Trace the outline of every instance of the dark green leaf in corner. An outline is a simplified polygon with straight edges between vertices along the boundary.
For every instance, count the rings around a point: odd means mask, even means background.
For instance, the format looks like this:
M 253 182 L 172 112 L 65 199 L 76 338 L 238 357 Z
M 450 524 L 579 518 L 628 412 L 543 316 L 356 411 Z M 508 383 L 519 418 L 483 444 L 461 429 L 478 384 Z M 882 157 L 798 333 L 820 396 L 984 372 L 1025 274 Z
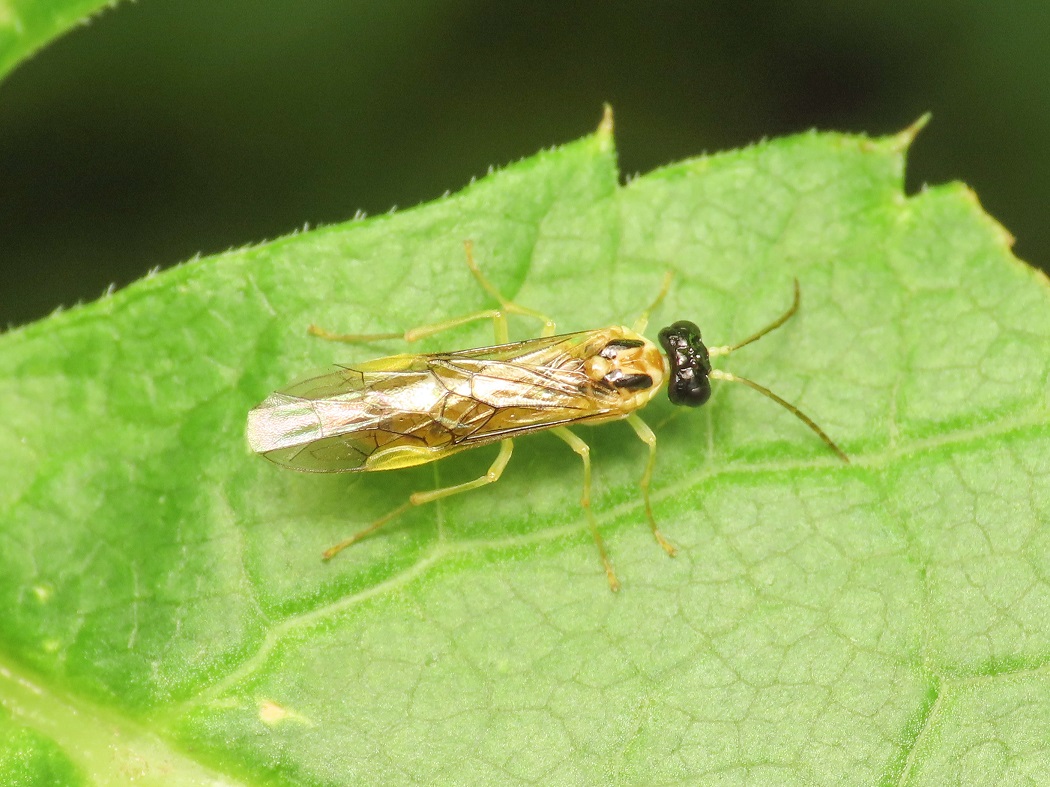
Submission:
M 882 139 L 811 133 L 670 166 L 620 187 L 609 130 L 510 166 L 448 198 L 402 213 L 339 225 L 181 266 L 97 302 L 0 337 L 0 685 L 0 722 L 33 737 L 39 761 L 108 785 L 131 771 L 141 784 L 640 784 L 1019 784 L 1048 772 L 1050 741 L 1050 445 L 1047 392 L 1050 297 L 1045 279 L 1010 256 L 1006 234 L 959 184 L 903 195 L 903 163 L 910 132 Z M 579 506 L 579 459 L 548 434 L 523 440 L 498 485 L 417 511 L 324 565 L 319 553 L 415 490 L 471 479 L 487 468 L 493 448 L 398 473 L 326 477 L 286 473 L 249 454 L 243 436 L 246 411 L 273 389 L 315 366 L 402 351 L 398 342 L 346 348 L 307 338 L 308 323 L 351 332 L 393 331 L 489 306 L 463 264 L 462 239 L 473 238 L 480 264 L 505 294 L 556 316 L 563 331 L 632 320 L 657 290 L 665 269 L 676 270 L 675 286 L 651 325 L 690 318 L 715 345 L 748 335 L 789 304 L 793 277 L 802 283 L 802 312 L 785 327 L 729 359 L 726 367 L 760 381 L 809 412 L 852 456 L 845 467 L 793 416 L 745 388 L 722 385 L 702 411 L 681 413 L 659 400 L 643 412 L 660 439 L 653 508 L 680 555 L 671 560 L 651 541 L 637 489 L 646 449 L 623 423 L 580 432 L 593 444 L 595 508 L 624 588 L 609 593 Z M 424 342 L 421 350 L 489 344 L 490 328 L 478 324 Z

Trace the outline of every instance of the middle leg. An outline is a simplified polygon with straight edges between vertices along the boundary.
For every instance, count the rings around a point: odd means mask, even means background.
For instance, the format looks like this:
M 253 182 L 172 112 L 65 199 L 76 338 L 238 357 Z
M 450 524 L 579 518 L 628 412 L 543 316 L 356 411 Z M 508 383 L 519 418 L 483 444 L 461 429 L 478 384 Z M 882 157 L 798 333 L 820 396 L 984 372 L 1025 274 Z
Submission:
M 509 340 L 507 314 L 515 314 L 532 318 L 543 323 L 541 337 L 553 336 L 557 328 L 554 320 L 540 312 L 520 305 L 506 298 L 482 273 L 473 257 L 473 242 L 467 239 L 464 244 L 467 265 L 481 288 L 499 303 L 500 309 L 487 309 L 429 324 L 423 325 L 401 332 L 366 334 L 343 334 L 330 331 L 313 324 L 308 327 L 308 334 L 325 340 L 349 343 L 359 343 L 400 338 L 407 342 L 413 342 L 474 321 L 492 319 L 497 344 L 506 344 Z
M 580 438 L 564 426 L 552 429 L 552 433 L 565 442 L 581 457 L 584 468 L 584 476 L 583 493 L 581 497 L 581 503 L 586 513 L 590 529 L 606 573 L 610 588 L 614 593 L 621 588 L 608 555 L 591 507 L 590 494 L 591 475 L 590 452 L 589 446 Z
M 639 438 L 649 446 L 649 456 L 640 485 L 642 492 L 647 516 L 654 538 L 669 556 L 675 556 L 677 552 L 676 548 L 668 542 L 659 529 L 652 511 L 650 500 L 649 486 L 656 456 L 656 436 L 648 426 L 636 413 L 632 413 L 627 420 Z

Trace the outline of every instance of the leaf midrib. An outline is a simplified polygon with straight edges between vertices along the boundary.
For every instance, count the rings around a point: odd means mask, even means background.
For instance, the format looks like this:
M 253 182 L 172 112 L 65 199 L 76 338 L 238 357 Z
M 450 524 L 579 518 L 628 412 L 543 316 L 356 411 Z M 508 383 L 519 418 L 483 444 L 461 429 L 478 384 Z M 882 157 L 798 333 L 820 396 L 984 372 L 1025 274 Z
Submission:
M 0 706 L 9 713 L 15 722 L 35 730 L 55 741 L 72 760 L 89 782 L 100 787 L 119 787 L 132 781 L 145 787 L 202 787 L 248 787 L 247 783 L 236 780 L 204 766 L 140 724 L 91 702 L 54 690 L 37 677 L 8 659 L 0 657 Z

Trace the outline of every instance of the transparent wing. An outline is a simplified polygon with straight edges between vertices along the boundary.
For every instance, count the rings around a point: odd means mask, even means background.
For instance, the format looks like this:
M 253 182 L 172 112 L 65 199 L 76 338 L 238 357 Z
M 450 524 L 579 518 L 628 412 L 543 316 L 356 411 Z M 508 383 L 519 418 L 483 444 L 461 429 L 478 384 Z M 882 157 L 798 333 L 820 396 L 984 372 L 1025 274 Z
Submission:
M 606 416 L 617 409 L 619 400 L 614 391 L 596 385 L 584 371 L 585 360 L 607 343 L 603 331 L 590 331 L 449 353 L 393 356 L 353 366 L 336 366 L 303 378 L 269 397 L 249 413 L 248 437 L 252 450 L 279 464 L 302 471 L 341 472 L 386 469 L 424 463 L 469 448 L 540 429 Z

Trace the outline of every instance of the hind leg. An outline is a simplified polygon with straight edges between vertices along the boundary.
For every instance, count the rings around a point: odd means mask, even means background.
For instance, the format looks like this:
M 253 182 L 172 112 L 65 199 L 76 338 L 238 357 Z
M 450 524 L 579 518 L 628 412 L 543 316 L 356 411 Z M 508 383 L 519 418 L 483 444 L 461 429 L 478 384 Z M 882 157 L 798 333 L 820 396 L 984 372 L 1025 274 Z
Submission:
M 346 548 L 368 536 L 413 507 L 436 501 L 440 499 L 495 483 L 500 477 L 511 457 L 513 446 L 511 439 L 501 441 L 499 453 L 486 474 L 472 481 L 433 490 L 413 493 L 406 502 L 386 514 L 345 540 L 323 552 L 323 559 L 327 561 Z

